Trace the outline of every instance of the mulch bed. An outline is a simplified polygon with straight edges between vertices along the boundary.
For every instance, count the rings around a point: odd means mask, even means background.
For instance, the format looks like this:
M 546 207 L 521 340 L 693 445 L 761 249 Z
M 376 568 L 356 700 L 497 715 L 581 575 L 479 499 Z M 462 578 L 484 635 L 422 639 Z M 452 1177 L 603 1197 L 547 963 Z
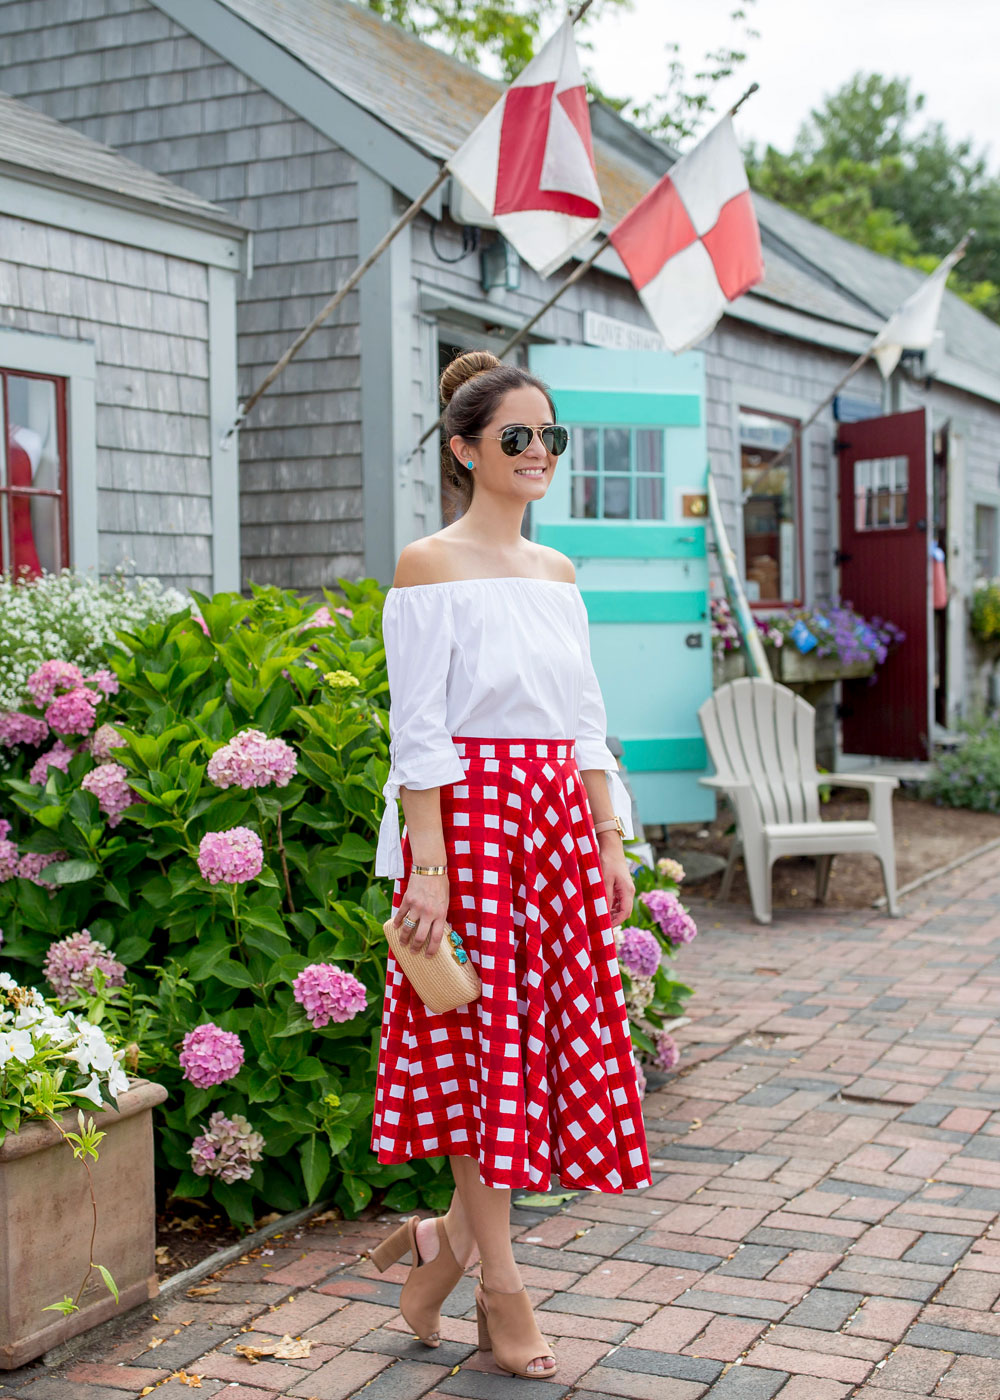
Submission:
M 902 886 L 1000 837 L 1000 815 L 939 807 L 897 790 L 893 805 L 898 886 Z M 834 860 L 827 903 L 832 908 L 867 909 L 884 891 L 880 866 L 874 856 L 839 855 Z M 694 850 L 728 856 L 733 818 L 728 806 L 720 801 L 718 818 L 714 823 L 671 825 L 665 852 L 683 862 L 685 851 Z M 779 859 L 773 871 L 773 908 L 814 909 L 814 859 L 804 857 Z M 749 891 L 741 862 L 738 866 L 728 904 L 717 903 L 722 873 L 686 888 L 685 892 L 718 905 L 719 910 L 749 906 Z M 821 807 L 823 820 L 855 820 L 867 818 L 867 797 L 834 791 L 830 801 Z

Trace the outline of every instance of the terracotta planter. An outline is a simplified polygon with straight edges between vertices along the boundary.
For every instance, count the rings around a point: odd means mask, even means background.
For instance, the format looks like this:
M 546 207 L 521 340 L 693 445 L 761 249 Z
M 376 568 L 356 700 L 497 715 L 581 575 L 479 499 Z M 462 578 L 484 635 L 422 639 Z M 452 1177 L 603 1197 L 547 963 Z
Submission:
M 94 1111 L 95 1124 L 107 1133 L 98 1150 L 99 1161 L 91 1164 L 99 1212 L 94 1258 L 109 1269 L 119 1289 L 120 1301 L 117 1305 L 98 1274 L 91 1277 L 80 1303 L 81 1311 L 66 1317 L 42 1309 L 69 1294 L 75 1296 L 87 1266 L 93 1218 L 86 1171 L 51 1123 L 31 1123 L 0 1145 L 0 1369 L 15 1369 L 71 1337 L 156 1295 L 152 1109 L 166 1098 L 166 1090 L 159 1085 L 137 1080 L 119 1099 L 119 1110 Z M 72 1131 L 77 1127 L 75 1110 L 62 1120 Z

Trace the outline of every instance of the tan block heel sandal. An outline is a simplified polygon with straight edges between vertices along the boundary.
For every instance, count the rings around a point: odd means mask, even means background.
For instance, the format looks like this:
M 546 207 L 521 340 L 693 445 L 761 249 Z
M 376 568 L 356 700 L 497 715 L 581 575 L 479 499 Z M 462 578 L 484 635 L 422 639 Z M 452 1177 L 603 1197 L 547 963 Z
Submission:
M 413 1215 L 376 1247 L 368 1252 L 368 1257 L 382 1273 L 409 1251 L 411 1258 L 411 1268 L 400 1295 L 400 1311 L 408 1326 L 426 1346 L 439 1347 L 440 1306 L 463 1276 L 465 1269 L 454 1257 L 442 1217 L 435 1220 L 439 1247 L 438 1254 L 430 1261 L 422 1259 L 417 1245 L 416 1232 L 419 1217 Z
M 476 1292 L 476 1302 L 479 1350 L 492 1350 L 496 1366 L 515 1375 L 530 1379 L 549 1379 L 556 1373 L 557 1367 L 534 1371 L 526 1369 L 531 1361 L 554 1355 L 538 1327 L 526 1288 L 513 1293 L 486 1288 L 481 1276 Z

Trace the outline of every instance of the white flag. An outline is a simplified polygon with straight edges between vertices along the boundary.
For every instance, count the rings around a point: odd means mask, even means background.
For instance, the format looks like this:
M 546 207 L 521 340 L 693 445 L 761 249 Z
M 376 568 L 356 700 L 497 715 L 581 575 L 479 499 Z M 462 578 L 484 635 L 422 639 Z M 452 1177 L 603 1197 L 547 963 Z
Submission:
M 585 86 L 575 46 L 572 21 L 567 19 L 537 56 L 527 66 L 446 165 L 468 194 L 491 214 L 499 230 L 520 256 L 543 277 L 551 274 L 598 231 L 603 208 L 595 170 Z
M 891 316 L 874 341 L 872 351 L 884 378 L 888 378 L 895 369 L 904 350 L 924 350 L 930 348 L 934 337 L 947 278 L 951 270 L 964 254 L 967 237 L 953 251 L 949 253 L 917 289 Z

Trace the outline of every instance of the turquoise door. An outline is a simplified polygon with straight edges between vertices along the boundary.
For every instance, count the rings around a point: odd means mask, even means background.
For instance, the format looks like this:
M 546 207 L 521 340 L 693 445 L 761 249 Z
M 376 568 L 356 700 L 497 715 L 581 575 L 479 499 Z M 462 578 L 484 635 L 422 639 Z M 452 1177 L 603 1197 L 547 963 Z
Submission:
M 559 420 L 571 428 L 570 443 L 545 498 L 531 507 L 532 537 L 571 556 L 590 619 L 593 659 L 607 705 L 609 732 L 619 737 L 642 821 L 648 824 L 706 820 L 714 816 L 714 797 L 697 783 L 708 767 L 696 711 L 712 690 L 705 504 L 707 448 L 704 415 L 704 355 L 696 351 L 677 356 L 655 351 L 615 351 L 584 346 L 532 346 L 530 366 L 552 389 Z

